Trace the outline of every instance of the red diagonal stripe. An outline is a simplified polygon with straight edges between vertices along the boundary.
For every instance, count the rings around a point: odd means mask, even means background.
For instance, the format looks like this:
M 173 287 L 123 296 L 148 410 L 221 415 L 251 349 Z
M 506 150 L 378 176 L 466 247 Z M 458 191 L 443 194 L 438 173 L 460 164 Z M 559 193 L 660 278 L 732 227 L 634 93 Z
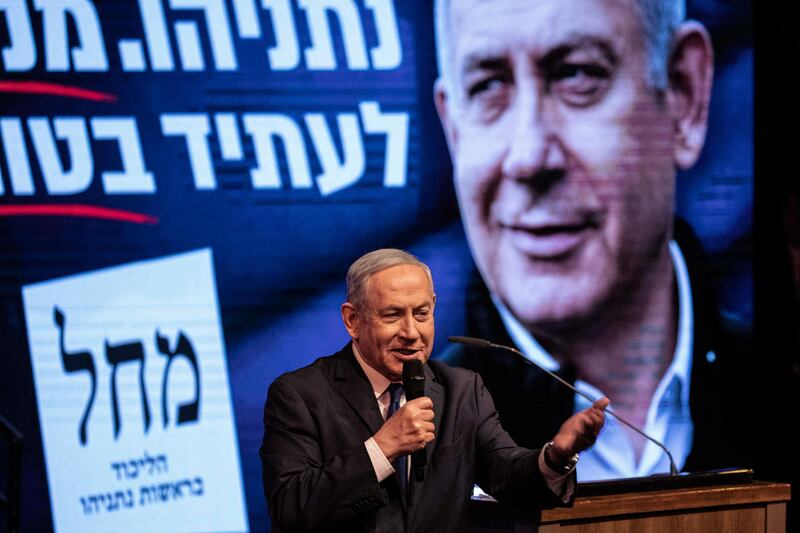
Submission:
M 2 81 L 0 84 L 0 92 L 57 96 L 95 101 L 109 103 L 117 103 L 118 97 L 113 94 L 66 85 L 34 81 Z
M 158 223 L 159 219 L 155 216 L 124 210 L 81 204 L 30 204 L 28 205 L 12 205 L 0 206 L 0 216 L 36 216 L 67 217 L 85 218 L 110 220 L 140 224 L 153 225 Z

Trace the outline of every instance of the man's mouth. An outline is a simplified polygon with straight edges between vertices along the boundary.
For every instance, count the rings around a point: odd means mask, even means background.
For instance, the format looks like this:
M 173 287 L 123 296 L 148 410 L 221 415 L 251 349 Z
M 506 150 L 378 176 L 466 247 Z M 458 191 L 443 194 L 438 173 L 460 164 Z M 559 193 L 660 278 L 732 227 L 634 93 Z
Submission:
M 573 217 L 539 218 L 526 221 L 523 217 L 519 220 L 507 223 L 500 222 L 500 226 L 507 234 L 511 246 L 526 255 L 538 259 L 558 259 L 568 255 L 578 248 L 599 226 L 594 217 L 581 215 Z
M 423 348 L 394 348 L 392 351 L 397 354 L 400 358 L 405 359 L 412 359 L 417 357 L 423 352 Z

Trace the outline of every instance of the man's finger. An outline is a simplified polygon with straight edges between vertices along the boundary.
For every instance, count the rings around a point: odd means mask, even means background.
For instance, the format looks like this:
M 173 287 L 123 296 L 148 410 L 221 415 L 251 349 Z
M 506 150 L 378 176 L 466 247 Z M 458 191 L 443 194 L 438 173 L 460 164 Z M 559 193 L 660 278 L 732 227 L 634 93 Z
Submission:
M 433 404 L 432 400 L 428 397 L 423 396 L 419 398 L 414 399 L 407 402 L 406 405 L 411 405 L 421 410 L 430 410 L 433 408 Z
M 606 397 L 602 397 L 594 402 L 592 406 L 592 409 L 596 409 L 600 411 L 602 411 L 606 409 L 610 404 L 610 400 Z
M 604 416 L 602 412 L 598 413 L 599 412 L 593 412 L 591 413 L 590 414 L 590 418 L 593 425 L 598 426 L 602 426 L 604 422 Z
M 431 421 L 435 418 L 434 413 L 432 410 L 427 409 L 425 410 L 420 410 L 419 415 L 419 419 L 427 421 Z
M 417 434 L 432 434 L 435 428 L 432 423 L 427 422 L 425 423 L 420 423 L 415 429 Z

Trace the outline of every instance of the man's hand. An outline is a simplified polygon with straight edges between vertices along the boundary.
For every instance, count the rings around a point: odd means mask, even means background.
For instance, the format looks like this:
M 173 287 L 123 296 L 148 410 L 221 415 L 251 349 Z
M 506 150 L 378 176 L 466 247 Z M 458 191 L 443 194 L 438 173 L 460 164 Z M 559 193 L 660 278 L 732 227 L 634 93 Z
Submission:
M 609 398 L 603 397 L 595 402 L 592 406 L 574 415 L 565 421 L 553 439 L 553 445 L 546 450 L 550 454 L 549 459 L 552 463 L 560 465 L 568 462 L 569 458 L 591 446 L 595 441 L 604 424 L 605 418 L 604 410 L 610 403 Z
M 422 449 L 430 442 L 434 440 L 434 418 L 433 403 L 429 397 L 422 397 L 409 401 L 385 421 L 373 438 L 389 461 L 393 462 L 397 457 Z

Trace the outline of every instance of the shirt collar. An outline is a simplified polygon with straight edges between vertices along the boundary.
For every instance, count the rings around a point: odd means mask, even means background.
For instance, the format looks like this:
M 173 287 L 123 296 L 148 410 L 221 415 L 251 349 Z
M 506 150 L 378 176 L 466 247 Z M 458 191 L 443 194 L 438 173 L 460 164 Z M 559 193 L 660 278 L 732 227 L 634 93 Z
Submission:
M 674 241 L 670 241 L 669 248 L 677 283 L 679 312 L 678 317 L 678 329 L 675 352 L 672 361 L 654 394 L 654 400 L 660 400 L 674 377 L 681 383 L 681 403 L 688 404 L 689 380 L 693 341 L 693 314 L 690 282 L 685 261 L 679 247 Z M 557 371 L 560 365 L 535 339 L 494 293 L 491 297 L 511 338 L 526 358 L 550 371 Z M 647 413 L 649 418 L 652 413 Z
M 688 404 L 690 371 L 692 360 L 694 323 L 692 293 L 691 285 L 685 260 L 677 244 L 671 240 L 670 249 L 676 278 L 678 293 L 678 329 L 675 352 L 672 363 L 668 369 L 665 376 L 656 391 L 656 397 L 662 395 L 669 384 L 668 378 L 673 375 L 681 382 L 681 404 Z
M 353 353 L 358 363 L 366 375 L 369 381 L 376 399 L 382 395 L 390 385 L 391 381 L 365 362 L 358 349 L 354 340 L 351 344 Z

